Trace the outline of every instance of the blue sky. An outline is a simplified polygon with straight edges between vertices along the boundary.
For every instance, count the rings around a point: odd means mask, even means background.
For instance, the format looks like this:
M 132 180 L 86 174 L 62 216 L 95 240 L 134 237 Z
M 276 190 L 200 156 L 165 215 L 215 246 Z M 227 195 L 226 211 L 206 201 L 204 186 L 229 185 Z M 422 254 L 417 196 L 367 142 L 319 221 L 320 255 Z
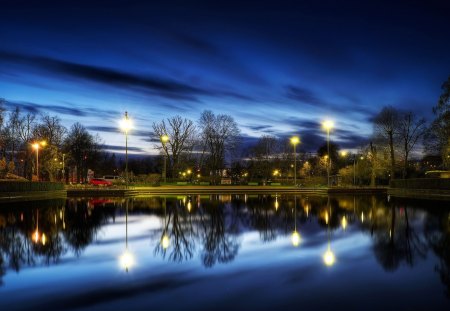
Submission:
M 129 142 L 132 153 L 155 153 L 151 136 L 151 124 L 178 114 L 196 121 L 204 109 L 233 116 L 239 125 L 246 142 L 251 143 L 264 134 L 286 137 L 296 134 L 302 137 L 302 150 L 315 151 L 325 140 L 325 134 L 320 128 L 320 122 L 326 118 L 332 118 L 337 125 L 331 136 L 342 148 L 356 148 L 367 141 L 372 131 L 371 118 L 385 105 L 414 110 L 420 115 L 432 120 L 432 108 L 440 95 L 440 87 L 450 74 L 450 23 L 448 16 L 450 5 L 448 1 L 324 1 L 313 4 L 309 1 L 120 1 L 41 1 L 3 0 L 0 18 L 0 96 L 6 99 L 9 105 L 19 105 L 23 110 L 60 116 L 67 127 L 78 120 L 94 134 L 99 134 L 110 151 L 123 152 L 124 136 L 117 133 L 119 121 L 126 110 L 136 125 Z

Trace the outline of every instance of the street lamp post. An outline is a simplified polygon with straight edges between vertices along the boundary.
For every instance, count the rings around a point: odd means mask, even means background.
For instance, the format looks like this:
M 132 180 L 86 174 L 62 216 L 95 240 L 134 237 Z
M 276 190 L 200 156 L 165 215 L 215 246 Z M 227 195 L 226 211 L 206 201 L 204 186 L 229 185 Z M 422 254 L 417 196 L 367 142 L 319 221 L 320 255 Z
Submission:
M 65 155 L 63 152 L 62 157 L 62 175 L 63 181 L 65 184 Z
M 165 148 L 166 144 L 169 140 L 169 136 L 168 135 L 164 135 L 160 138 L 163 145 L 164 157 L 164 164 L 163 177 L 164 183 L 166 183 L 166 179 L 167 171 L 166 173 L 167 157 L 167 153 Z
M 36 151 L 36 171 L 37 181 L 40 181 L 39 174 L 39 152 L 40 146 L 44 147 L 46 144 L 45 140 L 40 142 L 37 142 L 32 145 L 32 146 Z
M 128 176 L 128 132 L 131 127 L 131 123 L 129 119 L 127 111 L 125 111 L 125 117 L 123 120 L 122 119 L 121 126 L 125 133 L 125 145 L 126 149 L 125 162 L 125 168 L 126 184 L 126 188 L 128 188 L 129 179 Z
M 294 186 L 296 186 L 296 175 L 297 171 L 296 166 L 296 146 L 299 142 L 300 144 L 300 140 L 298 136 L 295 136 L 291 138 L 291 142 L 294 146 Z
M 330 145 L 330 131 L 333 127 L 334 125 L 333 121 L 329 120 L 325 120 L 322 125 L 325 130 L 326 130 L 327 134 L 327 152 L 328 156 L 327 167 L 327 184 L 329 188 L 330 186 L 330 174 L 331 164 Z

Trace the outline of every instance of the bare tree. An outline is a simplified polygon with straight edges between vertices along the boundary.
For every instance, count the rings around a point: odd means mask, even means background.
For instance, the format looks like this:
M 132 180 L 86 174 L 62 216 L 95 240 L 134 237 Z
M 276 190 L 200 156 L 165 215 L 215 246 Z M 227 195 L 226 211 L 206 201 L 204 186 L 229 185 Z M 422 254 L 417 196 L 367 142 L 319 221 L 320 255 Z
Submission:
M 36 125 L 35 120 L 35 116 L 29 113 L 24 116 L 19 118 L 18 125 L 18 132 L 23 148 L 25 151 L 24 167 L 23 168 L 25 177 L 30 178 L 31 180 L 32 174 L 32 168 L 30 165 L 30 144 L 34 136 L 34 130 Z
M 393 179 L 395 175 L 395 139 L 398 131 L 398 127 L 399 113 L 394 107 L 390 106 L 385 106 L 380 112 L 374 119 L 374 132 L 375 136 L 384 142 L 388 145 L 390 155 L 390 159 L 391 179 Z
M 161 146 L 157 146 L 156 148 L 163 151 L 168 160 L 170 168 L 171 166 L 172 177 L 175 177 L 179 167 L 180 167 L 180 160 L 182 155 L 190 154 L 192 152 L 194 145 L 194 138 L 196 129 L 194 123 L 190 120 L 178 115 L 167 119 L 167 123 L 164 119 L 158 123 L 153 123 L 154 135 L 161 141 Z M 164 136 L 168 137 L 167 143 L 163 139 Z
M 403 178 L 406 178 L 409 158 L 411 152 L 415 146 L 418 140 L 425 134 L 426 128 L 425 123 L 425 119 L 423 118 L 418 119 L 416 115 L 413 112 L 409 111 L 402 114 L 399 121 L 399 138 L 401 142 L 402 148 L 402 154 L 404 159 L 403 174 Z
M 207 165 L 214 177 L 218 176 L 219 170 L 224 168 L 226 154 L 231 155 L 237 148 L 240 138 L 240 131 L 237 124 L 231 116 L 222 114 L 216 116 L 212 111 L 206 110 L 200 116 L 199 124 L 201 131 L 201 139 L 203 146 L 203 154 L 206 158 Z M 216 183 L 215 178 L 213 178 L 213 183 Z
M 60 168 L 61 170 L 61 165 L 59 164 L 61 159 L 61 150 L 64 137 L 67 132 L 67 130 L 61 123 L 60 119 L 56 116 L 43 115 L 41 119 L 41 123 L 37 124 L 35 128 L 35 135 L 38 139 L 43 140 L 47 142 L 47 146 L 43 150 L 41 155 L 42 159 L 43 172 L 46 172 L 50 181 L 54 181 L 57 173 Z
M 263 175 L 266 179 L 269 179 L 271 175 L 272 166 L 278 151 L 279 151 L 279 143 L 276 137 L 267 135 L 263 135 L 258 141 L 256 145 L 252 149 L 252 160 L 254 161 L 256 170 L 261 172 L 259 175 Z
M 440 152 L 443 162 L 443 166 L 450 169 L 450 77 L 442 84 L 442 92 L 437 105 L 433 107 L 433 111 L 436 117 L 427 132 L 425 138 L 425 145 L 427 150 L 432 153 Z
M 93 163 L 98 155 L 98 140 L 94 137 L 79 123 L 72 124 L 72 126 L 64 142 L 64 149 L 69 155 L 67 161 L 68 165 L 76 169 L 76 178 L 77 182 L 84 181 L 87 175 L 88 165 Z

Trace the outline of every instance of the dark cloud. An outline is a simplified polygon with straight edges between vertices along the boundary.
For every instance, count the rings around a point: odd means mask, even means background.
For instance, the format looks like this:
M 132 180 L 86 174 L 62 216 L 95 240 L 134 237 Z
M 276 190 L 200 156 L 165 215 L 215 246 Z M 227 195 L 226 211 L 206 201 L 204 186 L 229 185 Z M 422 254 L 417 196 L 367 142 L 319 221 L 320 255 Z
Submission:
M 317 94 L 311 90 L 303 87 L 300 87 L 289 85 L 286 88 L 286 96 L 291 99 L 304 103 L 312 105 L 327 105 L 327 103 L 323 100 L 319 98 Z
M 166 98 L 176 100 L 199 101 L 198 96 L 223 97 L 229 97 L 244 100 L 251 100 L 251 97 L 232 91 L 226 90 L 204 89 L 176 81 L 154 76 L 145 76 L 137 74 L 133 74 L 103 67 L 93 66 L 60 60 L 47 57 L 28 55 L 0 50 L 0 62 L 12 63 L 24 65 L 55 74 L 83 79 L 111 86 L 116 86 L 126 88 L 131 88 L 136 91 L 143 91 Z
M 106 150 L 110 151 L 114 151 L 125 152 L 126 148 L 125 146 L 109 145 L 103 145 L 102 147 Z M 129 147 L 127 148 L 129 152 L 145 152 L 142 148 L 136 147 Z
M 244 126 L 252 130 L 257 131 L 270 131 L 271 127 L 272 126 L 266 125 L 248 125 Z
M 124 133 L 118 127 L 102 126 L 89 126 L 85 128 L 92 131 L 100 132 L 115 133 Z M 150 131 L 136 130 L 130 130 L 128 135 L 131 136 L 150 137 L 153 133 Z
M 81 109 L 64 106 L 56 105 L 46 105 L 28 102 L 6 101 L 7 105 L 11 108 L 19 107 L 18 108 L 27 112 L 35 114 L 53 112 L 61 114 L 76 116 L 78 117 L 83 116 L 87 116 L 87 112 Z

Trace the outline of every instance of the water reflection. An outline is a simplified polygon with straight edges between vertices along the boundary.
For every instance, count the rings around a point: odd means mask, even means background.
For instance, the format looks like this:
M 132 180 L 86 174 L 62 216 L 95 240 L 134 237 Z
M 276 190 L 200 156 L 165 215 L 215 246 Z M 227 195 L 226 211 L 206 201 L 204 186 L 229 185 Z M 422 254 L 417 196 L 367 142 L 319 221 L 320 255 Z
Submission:
M 116 253 L 121 267 L 128 272 L 137 260 L 142 267 L 147 264 L 138 259 L 139 253 L 129 242 L 129 231 L 135 223 L 128 218 L 151 217 L 158 220 L 160 224 L 147 228 L 148 250 L 154 257 L 176 263 L 199 260 L 206 268 L 234 261 L 244 246 L 243 239 L 250 232 L 257 232 L 261 242 L 268 245 L 288 241 L 294 246 L 301 252 L 313 245 L 309 241 L 323 236 L 320 246 L 322 251 L 317 260 L 329 267 L 345 264 L 345 260 L 339 254 L 338 239 L 358 234 L 370 237 L 374 258 L 385 271 L 394 272 L 402 266 L 412 267 L 425 260 L 430 252 L 437 257 L 436 273 L 445 287 L 450 298 L 450 218 L 449 209 L 442 206 L 424 210 L 421 203 L 391 200 L 381 197 L 311 197 L 278 194 L 274 195 L 188 195 L 184 196 L 118 199 L 73 199 L 2 206 L 0 210 L 0 283 L 9 270 L 19 272 L 24 267 L 58 264 L 62 257 L 71 254 L 77 258 L 82 256 L 88 247 L 94 247 L 101 229 L 115 224 L 116 218 L 125 216 L 125 225 L 122 229 L 121 251 Z

